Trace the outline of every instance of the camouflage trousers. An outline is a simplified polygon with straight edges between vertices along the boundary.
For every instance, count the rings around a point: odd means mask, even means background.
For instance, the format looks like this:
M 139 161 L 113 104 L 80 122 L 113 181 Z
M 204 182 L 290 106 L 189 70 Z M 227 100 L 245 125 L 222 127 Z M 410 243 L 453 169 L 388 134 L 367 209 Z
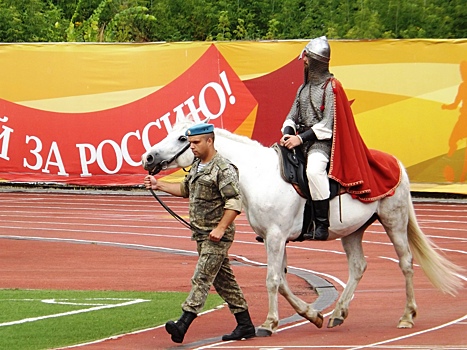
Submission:
M 215 290 L 228 305 L 233 314 L 247 310 L 248 306 L 241 289 L 236 280 L 229 261 L 228 252 L 232 242 L 222 242 L 216 243 L 209 240 L 197 241 L 197 248 L 199 256 L 197 264 L 191 281 L 192 287 L 189 295 L 182 305 L 183 310 L 197 314 L 202 311 L 211 286 L 214 286 Z

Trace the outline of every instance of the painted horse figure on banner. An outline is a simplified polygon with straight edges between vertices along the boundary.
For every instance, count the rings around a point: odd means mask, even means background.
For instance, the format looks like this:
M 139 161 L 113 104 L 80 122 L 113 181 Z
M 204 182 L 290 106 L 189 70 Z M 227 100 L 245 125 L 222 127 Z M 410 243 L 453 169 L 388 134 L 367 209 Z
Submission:
M 463 284 L 459 274 L 462 269 L 437 252 L 435 244 L 430 241 L 419 228 L 411 199 L 408 176 L 403 169 L 402 179 L 393 195 L 374 202 L 364 203 L 348 194 L 344 194 L 330 201 L 330 240 L 340 238 L 347 256 L 349 273 L 348 281 L 330 317 L 327 327 L 331 328 L 343 323 L 349 312 L 349 304 L 367 265 L 362 246 L 362 238 L 365 230 L 376 218 L 381 223 L 394 246 L 405 281 L 406 291 L 406 303 L 404 311 L 398 323 L 398 328 L 409 328 L 413 327 L 417 309 L 414 296 L 413 279 L 413 255 L 433 285 L 443 292 L 454 295 Z M 281 177 L 278 156 L 276 151 L 244 136 L 240 136 L 223 129 L 215 128 L 215 147 L 220 154 L 233 162 L 239 168 L 240 186 L 243 193 L 246 216 L 255 233 L 264 239 L 267 255 L 267 274 L 266 283 L 269 299 L 269 308 L 267 319 L 258 329 L 257 336 L 268 336 L 277 330 L 279 324 L 278 303 L 278 292 L 282 294 L 299 315 L 321 328 L 323 324 L 323 314 L 299 298 L 290 290 L 286 277 L 287 258 L 286 251 L 286 243 L 297 238 L 302 228 L 305 199 L 298 195 L 294 188 Z M 189 167 L 194 160 L 185 131 L 195 123 L 187 119 L 177 122 L 165 138 L 142 155 L 142 162 L 144 169 L 154 174 L 164 169 Z M 338 215 L 340 210 L 344 215 L 342 222 Z

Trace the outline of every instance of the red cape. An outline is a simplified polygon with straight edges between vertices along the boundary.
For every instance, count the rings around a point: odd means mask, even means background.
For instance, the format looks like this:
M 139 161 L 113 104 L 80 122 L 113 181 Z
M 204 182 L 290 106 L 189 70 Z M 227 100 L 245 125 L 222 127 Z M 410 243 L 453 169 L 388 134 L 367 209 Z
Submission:
M 333 78 L 332 83 L 335 101 L 334 126 L 332 150 L 331 155 L 329 177 L 341 184 L 347 192 L 351 194 L 356 198 L 364 202 L 368 202 L 375 201 L 394 194 L 395 189 L 399 185 L 401 178 L 401 170 L 399 163 L 395 157 L 386 153 L 375 150 L 371 150 L 367 148 L 357 129 L 351 107 L 341 83 L 337 80 Z

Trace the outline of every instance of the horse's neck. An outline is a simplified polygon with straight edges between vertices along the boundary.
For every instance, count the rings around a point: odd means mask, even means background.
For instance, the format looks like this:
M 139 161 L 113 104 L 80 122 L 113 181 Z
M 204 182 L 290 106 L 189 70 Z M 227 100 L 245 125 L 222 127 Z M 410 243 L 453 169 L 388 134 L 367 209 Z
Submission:
M 251 226 L 256 232 L 264 237 L 271 228 L 285 227 L 282 218 L 287 218 L 287 225 L 294 225 L 295 229 L 285 230 L 284 235 L 294 234 L 300 230 L 303 215 L 302 210 L 305 201 L 294 191 L 292 187 L 281 178 L 279 166 L 279 158 L 275 150 L 264 146 L 247 138 L 223 137 L 224 134 L 216 134 L 216 148 L 222 156 L 228 159 L 238 167 L 240 176 L 240 187 L 243 194 L 243 202 L 246 215 Z
M 274 166 L 271 162 L 271 152 L 275 153 L 272 149 L 262 146 L 259 144 L 246 138 L 238 138 L 220 135 L 216 135 L 216 148 L 220 154 L 231 161 L 239 170 L 241 174 L 249 174 L 261 171 L 261 169 L 265 170 Z
M 273 186 L 265 186 L 266 182 L 274 181 L 275 175 L 279 176 L 277 153 L 271 148 L 265 147 L 248 139 L 225 137 L 216 134 L 215 144 L 218 151 L 222 156 L 230 160 L 239 170 L 240 179 L 239 184 L 243 194 L 243 202 L 246 214 L 251 224 L 251 219 L 256 217 L 255 210 L 261 207 L 261 202 L 271 196 L 274 191 L 270 191 Z M 256 222 L 257 218 L 252 220 Z

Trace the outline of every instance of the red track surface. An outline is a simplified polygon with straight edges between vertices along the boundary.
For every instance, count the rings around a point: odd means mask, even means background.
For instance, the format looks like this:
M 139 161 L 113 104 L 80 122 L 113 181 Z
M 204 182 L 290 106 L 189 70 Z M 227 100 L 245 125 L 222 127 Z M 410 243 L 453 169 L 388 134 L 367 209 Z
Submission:
M 0 288 L 82 289 L 116 290 L 165 290 L 188 291 L 196 257 L 172 254 L 180 250 L 194 252 L 196 245 L 189 239 L 190 232 L 165 212 L 151 196 L 92 195 L 52 193 L 2 192 L 0 206 Z M 238 342 L 220 342 L 220 336 L 231 331 L 235 326 L 235 321 L 226 308 L 203 315 L 197 318 L 188 332 L 182 345 L 173 344 L 163 327 L 80 347 L 87 350 L 100 349 L 165 349 L 169 348 L 260 349 L 299 349 L 310 348 L 335 349 L 467 349 L 467 288 L 463 288 L 457 297 L 442 294 L 433 288 L 419 267 L 415 267 L 415 293 L 418 306 L 418 313 L 414 329 L 397 329 L 396 325 L 403 311 L 405 300 L 404 279 L 396 261 L 394 249 L 379 224 L 373 224 L 364 236 L 364 248 L 368 263 L 368 268 L 351 303 L 349 316 L 341 326 L 331 329 L 318 329 L 303 319 L 286 325 L 270 337 Z M 422 228 L 453 262 L 467 268 L 467 204 L 416 203 L 417 217 Z M 336 281 L 347 281 L 347 262 L 339 241 L 292 243 L 288 245 L 289 266 L 310 270 L 326 274 L 325 278 L 334 284 L 340 294 L 342 287 Z M 265 320 L 268 307 L 265 283 L 266 269 L 257 266 L 237 265 L 233 268 L 249 303 L 253 321 L 257 327 Z M 230 251 L 234 260 L 243 257 L 259 263 L 267 263 L 264 246 L 256 241 L 243 213 L 237 220 L 236 241 Z M 301 278 L 289 274 L 289 281 L 294 292 L 309 303 L 317 297 Z M 187 216 L 187 201 L 171 197 L 163 197 L 166 203 L 180 215 Z M 279 302 L 281 320 L 296 313 L 281 296 Z M 156 247 L 174 249 L 157 251 Z M 327 313 L 333 309 L 332 305 L 323 311 Z

